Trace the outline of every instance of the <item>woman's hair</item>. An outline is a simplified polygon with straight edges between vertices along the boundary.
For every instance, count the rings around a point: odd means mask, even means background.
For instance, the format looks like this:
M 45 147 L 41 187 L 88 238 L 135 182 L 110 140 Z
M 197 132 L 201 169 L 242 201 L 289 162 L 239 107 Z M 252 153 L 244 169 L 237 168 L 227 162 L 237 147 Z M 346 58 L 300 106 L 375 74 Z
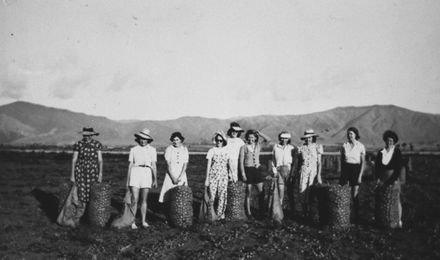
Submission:
M 140 146 L 140 140 L 144 138 L 136 137 L 135 138 L 135 142 L 139 144 Z M 149 144 L 154 140 L 148 139 L 143 139 L 148 141 L 146 142 Z
M 250 129 L 251 130 L 247 130 L 245 134 L 245 140 L 248 141 L 249 141 L 249 137 L 250 135 L 254 135 L 256 138 L 256 142 L 258 142 L 259 138 L 259 134 L 258 136 L 257 131 Z
M 383 136 L 382 137 L 384 142 L 386 142 L 388 138 L 392 138 L 394 141 L 394 143 L 397 143 L 399 139 L 398 140 L 398 136 L 394 131 L 390 130 L 386 130 L 383 134 Z
M 347 136 L 348 138 L 348 134 L 350 131 L 354 133 L 355 135 L 355 139 L 358 140 L 360 139 L 359 130 L 355 127 L 349 127 L 347 130 Z
M 281 142 L 281 135 L 284 134 L 289 134 L 289 132 L 285 131 L 283 131 L 279 133 L 278 138 L 279 142 Z M 289 145 L 291 142 L 291 138 L 289 138 L 287 142 Z
M 171 135 L 170 139 L 171 143 L 175 137 L 177 137 L 182 141 L 180 142 L 184 142 L 184 138 L 185 139 L 181 133 L 179 132 L 173 132 Z
M 232 132 L 235 130 L 231 127 L 240 127 L 240 125 L 236 122 L 232 122 L 231 124 L 230 122 L 230 127 L 227 132 L 227 136 L 232 137 Z M 236 130 L 237 134 L 237 137 L 240 137 L 241 136 L 241 132 L 239 131 L 237 132 Z

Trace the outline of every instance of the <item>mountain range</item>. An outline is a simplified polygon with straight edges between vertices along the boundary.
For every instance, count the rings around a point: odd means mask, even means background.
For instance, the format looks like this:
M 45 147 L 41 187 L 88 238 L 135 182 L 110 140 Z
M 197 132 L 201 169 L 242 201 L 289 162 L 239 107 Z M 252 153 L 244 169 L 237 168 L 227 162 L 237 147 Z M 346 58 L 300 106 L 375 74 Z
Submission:
M 145 128 L 150 128 L 156 146 L 162 146 L 168 144 L 170 134 L 175 131 L 180 131 L 185 137 L 188 144 L 211 144 L 211 137 L 214 132 L 220 130 L 226 131 L 232 119 L 220 119 L 197 117 L 183 117 L 172 120 L 145 120 L 115 121 L 105 117 L 89 115 L 70 111 L 26 102 L 18 101 L 0 107 L 0 144 L 13 145 L 27 145 L 31 144 L 50 145 L 69 145 L 81 138 L 78 132 L 85 126 L 90 126 L 101 134 L 96 138 L 108 146 L 124 146 L 133 144 L 133 134 Z M 416 144 L 440 144 L 440 115 L 418 112 L 391 105 L 375 105 L 359 107 L 340 107 L 321 112 L 301 115 L 265 115 L 234 118 L 244 129 L 258 129 L 270 137 L 276 143 L 279 131 L 286 130 L 292 133 L 292 143 L 298 143 L 305 129 L 313 128 L 320 135 L 319 142 L 326 144 L 338 144 L 346 141 L 346 129 L 352 125 L 359 129 L 361 137 L 360 141 L 369 146 L 378 146 L 383 144 L 381 134 L 389 128 L 399 133 L 400 142 Z

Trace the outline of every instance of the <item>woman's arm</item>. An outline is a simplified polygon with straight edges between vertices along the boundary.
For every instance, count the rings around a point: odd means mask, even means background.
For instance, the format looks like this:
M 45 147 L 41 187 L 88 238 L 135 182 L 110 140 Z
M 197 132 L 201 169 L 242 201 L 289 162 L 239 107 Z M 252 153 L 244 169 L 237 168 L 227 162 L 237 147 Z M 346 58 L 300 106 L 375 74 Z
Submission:
M 317 180 L 320 185 L 322 182 L 321 174 L 322 166 L 321 162 L 322 158 L 322 157 L 321 153 L 318 153 L 317 160 Z
M 264 139 L 263 141 L 266 142 L 270 142 L 271 140 L 269 137 L 260 131 L 257 130 L 256 133 Z
M 210 159 L 208 159 L 206 171 L 205 186 L 209 186 L 209 174 L 211 166 L 211 164 L 212 160 Z
M 156 161 L 153 161 L 151 165 L 153 177 L 153 188 L 156 188 L 157 186 L 157 166 Z
M 176 185 L 178 182 L 178 180 L 174 178 L 173 173 L 172 175 L 171 165 L 171 161 L 167 161 L 167 173 L 171 180 L 174 185 Z
M 341 171 L 342 173 L 345 163 L 345 153 L 344 146 L 341 146 L 340 149 L 340 161 Z
M 98 157 L 99 171 L 98 182 L 102 182 L 103 170 L 103 164 L 102 151 L 99 150 L 98 153 Z
M 78 157 L 78 152 L 76 151 L 74 151 L 72 161 L 71 175 L 70 179 L 74 184 L 75 182 L 75 167 Z
M 180 182 L 181 178 L 186 171 L 187 167 L 187 163 L 184 163 L 182 169 L 182 170 L 177 180 L 177 181 L 176 185 L 177 184 Z
M 272 171 L 274 175 L 275 178 L 276 176 L 277 178 L 278 174 L 276 166 L 277 165 L 275 153 L 276 153 L 275 148 L 275 147 L 274 145 L 272 152 L 272 158 L 271 163 Z
M 239 163 L 240 171 L 242 176 L 242 180 L 244 181 L 248 181 L 247 180 L 244 169 L 244 165 L 245 145 L 243 145 L 240 149 L 239 159 Z
M 357 184 L 358 183 L 359 185 L 362 181 L 362 176 L 364 171 L 365 165 L 365 153 L 361 153 L 360 158 L 360 170 L 358 180 Z
M 126 187 L 129 187 L 131 172 L 132 166 L 133 168 L 133 164 L 134 163 L 130 162 L 128 168 L 127 174 L 127 178 Z

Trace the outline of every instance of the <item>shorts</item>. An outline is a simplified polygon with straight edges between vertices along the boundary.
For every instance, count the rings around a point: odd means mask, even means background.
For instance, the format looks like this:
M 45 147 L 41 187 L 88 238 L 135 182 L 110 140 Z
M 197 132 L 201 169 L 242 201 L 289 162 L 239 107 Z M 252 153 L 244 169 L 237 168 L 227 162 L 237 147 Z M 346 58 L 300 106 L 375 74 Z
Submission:
M 282 185 L 286 183 L 290 177 L 290 170 L 291 170 L 289 165 L 282 165 L 284 166 L 279 166 L 277 167 L 277 171 L 279 175 L 278 182 L 278 184 Z
M 152 184 L 152 171 L 150 167 L 143 167 L 133 166 L 131 169 L 129 186 L 139 188 L 151 188 Z
M 360 182 L 358 181 L 361 167 L 361 164 L 357 164 L 343 163 L 342 168 L 340 182 L 341 185 L 344 185 L 348 183 L 351 186 L 356 186 L 360 185 Z
M 247 181 L 246 179 L 245 183 L 250 184 L 255 184 L 264 182 L 266 175 L 265 177 L 264 171 L 262 167 L 245 167 L 245 174 Z

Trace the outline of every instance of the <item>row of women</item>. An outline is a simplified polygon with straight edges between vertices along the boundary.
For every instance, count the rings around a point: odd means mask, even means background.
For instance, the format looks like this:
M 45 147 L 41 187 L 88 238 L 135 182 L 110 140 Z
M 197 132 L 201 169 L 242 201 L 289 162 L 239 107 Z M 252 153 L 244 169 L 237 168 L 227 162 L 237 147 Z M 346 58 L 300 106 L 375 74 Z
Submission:
M 232 122 L 226 136 L 222 131 L 216 132 L 213 136 L 214 147 L 209 150 L 206 157 L 207 163 L 205 184 L 209 199 L 209 203 L 213 208 L 215 200 L 215 219 L 225 219 L 225 213 L 228 182 L 243 181 L 246 185 L 245 210 L 248 218 L 253 218 L 251 207 L 251 195 L 253 186 L 257 188 L 258 193 L 262 194 L 267 171 L 263 170 L 260 161 L 261 143 L 270 141 L 269 137 L 257 130 L 247 130 L 243 141 L 240 137 L 244 131 L 237 122 Z M 295 183 L 303 199 L 302 203 L 305 214 L 308 210 L 308 193 L 311 186 L 317 183 L 322 183 L 321 172 L 321 157 L 324 148 L 316 142 L 318 135 L 310 129 L 305 131 L 301 139 L 305 142 L 297 148 L 291 144 L 291 134 L 285 130 L 278 134 L 279 143 L 273 146 L 271 165 L 271 171 L 278 184 L 280 204 L 284 202 L 285 185 L 295 177 Z M 141 227 L 149 227 L 146 221 L 148 189 L 157 187 L 157 151 L 151 144 L 153 139 L 148 128 L 134 134 L 137 145 L 130 150 L 126 185 L 132 206 L 130 210 L 132 217 L 128 222 L 124 221 L 122 226 L 128 226 L 134 229 L 138 228 L 134 219 L 136 215 L 138 201 L 141 201 Z M 74 145 L 71 180 L 77 188 L 78 203 L 84 207 L 90 200 L 91 183 L 102 181 L 102 175 L 103 163 L 101 150 L 102 146 L 100 142 L 91 138 L 99 134 L 91 128 L 83 128 L 82 134 L 83 139 Z M 351 186 L 352 196 L 355 212 L 358 212 L 359 205 L 358 198 L 359 185 L 361 184 L 365 163 L 365 146 L 359 141 L 360 137 L 359 130 L 351 126 L 347 131 L 347 142 L 341 146 L 341 170 L 340 184 Z M 173 132 L 170 138 L 171 145 L 166 148 L 164 156 L 167 163 L 167 167 L 164 181 L 160 191 L 159 202 L 166 202 L 166 192 L 179 185 L 188 185 L 186 170 L 189 158 L 188 150 L 183 144 L 185 137 L 179 132 Z M 377 152 L 375 164 L 375 171 L 377 178 L 377 186 L 394 185 L 399 182 L 399 173 L 402 166 L 401 159 L 401 154 L 396 144 L 399 138 L 395 132 L 388 130 L 382 135 L 386 146 Z M 401 206 L 399 201 L 399 219 L 401 219 Z

